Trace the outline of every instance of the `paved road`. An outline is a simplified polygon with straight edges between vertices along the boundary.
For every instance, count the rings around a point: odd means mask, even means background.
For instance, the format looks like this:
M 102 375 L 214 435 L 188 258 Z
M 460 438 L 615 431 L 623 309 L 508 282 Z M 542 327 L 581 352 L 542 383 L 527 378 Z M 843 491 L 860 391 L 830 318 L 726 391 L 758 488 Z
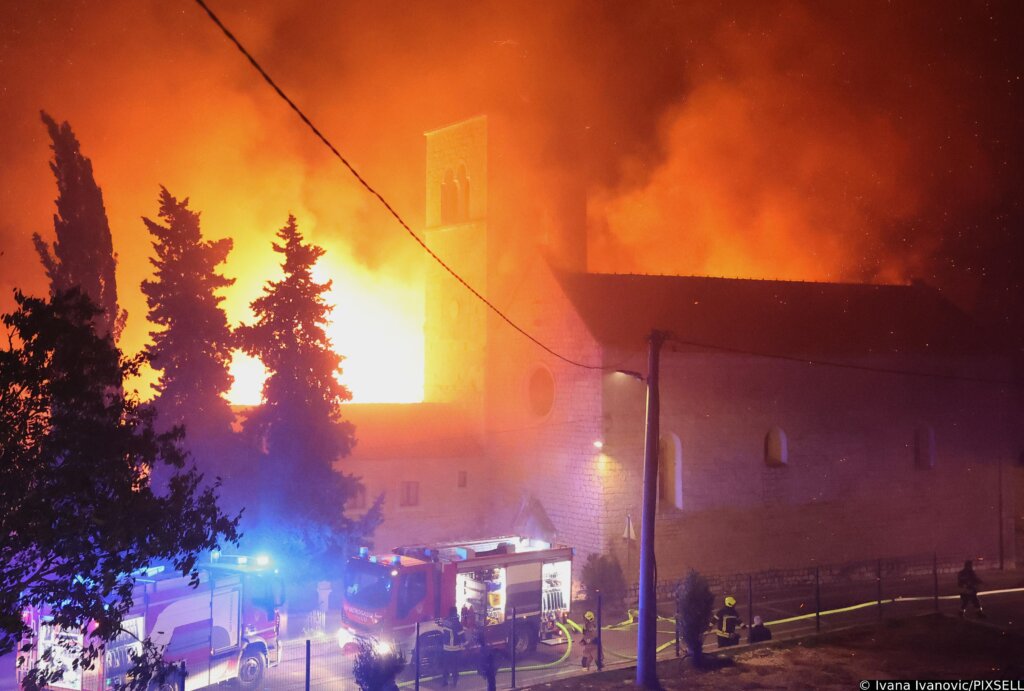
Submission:
M 776 639 L 806 635 L 817 630 L 828 631 L 879 620 L 877 582 L 821 586 L 821 609 L 826 612 L 818 621 L 813 615 L 817 599 L 813 584 L 794 585 L 781 592 L 754 593 L 752 611 L 768 622 Z M 1024 572 L 982 572 L 986 590 L 1003 591 L 981 597 L 988 613 L 987 623 L 1004 629 L 1024 631 L 1024 592 L 1016 590 L 1024 585 Z M 516 684 L 524 686 L 586 673 L 581 667 L 578 647 L 569 651 L 564 643 L 556 646 L 540 645 L 537 652 L 520 661 L 517 667 Z M 936 611 L 935 584 L 931 575 L 883 583 L 881 617 L 913 616 Z M 353 656 L 342 655 L 332 637 L 311 641 L 310 688 L 322 691 L 355 689 L 351 674 Z M 285 642 L 280 666 L 268 670 L 266 688 L 270 691 L 298 691 L 305 688 L 305 640 L 297 638 Z M 636 645 L 636 623 L 625 623 L 606 628 L 603 634 L 606 667 L 629 666 L 635 663 Z M 672 606 L 666 602 L 661 608 L 657 638 L 662 659 L 675 656 L 674 623 L 670 618 Z M 959 604 L 950 574 L 941 574 L 938 611 L 953 616 L 958 614 Z M 0 658 L 0 691 L 15 691 L 13 655 Z M 485 689 L 484 679 L 476 675 L 473 661 L 468 659 L 458 688 L 475 691 Z M 736 593 L 739 613 L 746 619 L 751 611 L 746 593 Z M 497 679 L 499 688 L 511 688 L 511 673 L 506 666 Z M 421 680 L 421 688 L 428 689 L 442 688 L 439 679 L 427 677 Z M 404 688 L 413 688 L 411 665 L 400 680 Z M 705 643 L 712 650 L 714 637 L 710 636 Z

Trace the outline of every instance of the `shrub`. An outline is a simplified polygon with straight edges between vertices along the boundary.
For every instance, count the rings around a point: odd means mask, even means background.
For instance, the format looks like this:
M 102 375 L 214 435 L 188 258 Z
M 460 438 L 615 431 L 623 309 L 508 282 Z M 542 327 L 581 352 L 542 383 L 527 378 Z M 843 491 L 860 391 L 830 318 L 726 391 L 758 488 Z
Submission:
M 707 580 L 692 568 L 686 578 L 677 589 L 676 596 L 677 611 L 682 639 L 686 646 L 694 666 L 703 665 L 703 637 L 711 622 L 714 598 Z
M 605 603 L 615 604 L 621 603 L 625 596 L 626 585 L 621 565 L 615 557 L 608 555 L 590 554 L 583 567 L 582 574 L 582 580 L 587 592 L 588 599 L 596 601 L 596 594 L 598 590 L 603 594 Z

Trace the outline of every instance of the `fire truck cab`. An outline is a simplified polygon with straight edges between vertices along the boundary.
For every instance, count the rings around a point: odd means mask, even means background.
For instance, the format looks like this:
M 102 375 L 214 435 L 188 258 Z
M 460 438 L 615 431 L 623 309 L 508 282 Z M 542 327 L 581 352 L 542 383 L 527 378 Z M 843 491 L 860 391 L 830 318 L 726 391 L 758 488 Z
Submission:
M 482 640 L 489 645 L 508 646 L 512 639 L 512 616 L 515 611 L 515 646 L 518 654 L 528 652 L 541 640 L 561 636 L 556 624 L 567 617 L 570 599 L 572 548 L 523 537 L 503 537 L 469 542 L 399 547 L 387 554 L 371 555 L 364 549 L 347 563 L 342 596 L 342 626 L 338 634 L 339 644 L 345 652 L 356 652 L 359 639 L 383 640 L 410 652 L 415 645 L 416 625 L 420 623 L 420 651 L 440 646 L 440 621 L 454 606 L 461 617 L 469 647 Z
M 123 620 L 123 632 L 106 646 L 92 668 L 83 670 L 71 667 L 70 661 L 80 647 L 89 643 L 89 632 L 63 630 L 49 624 L 48 608 L 28 608 L 22 613 L 33 634 L 27 641 L 34 645 L 18 675 L 18 681 L 50 649 L 55 664 L 65 667 L 62 679 L 47 688 L 80 691 L 101 691 L 125 684 L 132 662 L 132 652 L 139 653 L 146 636 L 163 649 L 164 659 L 183 664 L 184 690 L 189 691 L 232 680 L 245 690 L 261 686 L 265 669 L 280 662 L 280 607 L 285 599 L 282 581 L 265 557 L 221 556 L 215 552 L 209 563 L 199 567 L 199 586 L 191 587 L 189 578 L 164 567 L 155 567 L 137 574 L 132 607 Z M 167 688 L 176 691 L 180 686 L 168 684 Z

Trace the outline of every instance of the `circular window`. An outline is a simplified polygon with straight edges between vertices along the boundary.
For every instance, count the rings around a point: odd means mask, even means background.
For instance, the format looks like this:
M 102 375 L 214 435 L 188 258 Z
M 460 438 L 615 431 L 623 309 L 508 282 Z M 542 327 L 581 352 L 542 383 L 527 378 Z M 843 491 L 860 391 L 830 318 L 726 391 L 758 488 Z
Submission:
M 555 392 L 555 383 L 552 375 L 548 369 L 542 366 L 538 366 L 532 372 L 528 381 L 528 399 L 531 412 L 538 417 L 544 417 L 550 412 L 553 405 Z

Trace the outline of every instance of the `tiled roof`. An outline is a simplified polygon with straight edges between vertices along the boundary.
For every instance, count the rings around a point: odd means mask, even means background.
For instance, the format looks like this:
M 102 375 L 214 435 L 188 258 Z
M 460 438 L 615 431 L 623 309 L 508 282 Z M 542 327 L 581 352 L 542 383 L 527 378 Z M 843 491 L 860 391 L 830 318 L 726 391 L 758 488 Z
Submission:
M 680 340 L 741 351 L 794 356 L 867 356 L 903 353 L 914 354 L 959 355 L 993 353 L 999 349 L 990 334 L 986 335 L 977 323 L 932 288 L 920 283 L 905 285 L 846 284 L 702 277 L 621 274 L 561 273 L 558 278 L 594 337 L 604 345 L 633 347 L 642 344 L 652 329 L 667 330 Z

